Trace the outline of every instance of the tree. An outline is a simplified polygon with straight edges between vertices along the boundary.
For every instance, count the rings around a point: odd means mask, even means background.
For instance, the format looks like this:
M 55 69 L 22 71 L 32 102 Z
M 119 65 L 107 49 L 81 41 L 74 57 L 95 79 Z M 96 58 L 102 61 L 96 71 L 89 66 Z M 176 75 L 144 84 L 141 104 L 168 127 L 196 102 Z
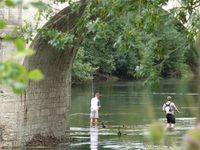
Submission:
M 83 62 L 91 62 L 93 66 L 98 66 L 98 71 L 103 72 L 101 73 L 116 75 L 120 77 L 132 77 L 132 78 L 136 76 L 136 67 L 141 64 L 147 67 L 141 70 L 137 77 L 140 78 L 143 73 L 143 77 L 148 77 L 150 72 L 148 70 L 153 62 L 156 65 L 159 72 L 158 77 L 167 77 L 173 74 L 179 77 L 185 73 L 190 68 L 195 68 L 197 60 L 196 61 L 197 55 L 195 54 L 196 50 L 192 47 L 193 41 L 187 38 L 187 32 L 185 28 L 174 18 L 174 19 L 169 20 L 170 14 L 162 9 L 160 9 L 160 14 L 159 27 L 158 27 L 150 32 L 145 32 L 142 27 L 137 26 L 139 20 L 135 19 L 138 15 L 138 11 L 131 11 L 128 19 L 124 16 L 122 20 L 120 17 L 112 20 L 102 22 L 95 25 L 95 27 L 90 34 L 86 36 L 82 44 L 83 49 L 86 54 L 80 58 Z M 129 28 L 127 29 L 124 28 L 127 19 L 129 21 Z M 142 63 L 142 57 L 146 61 Z M 140 9 L 145 9 L 144 6 Z M 166 55 L 171 55 L 172 57 L 168 56 Z M 151 81 L 152 79 L 148 80 Z
M 48 83 L 48 87 L 55 88 L 55 81 L 59 82 L 57 88 L 60 99 L 64 99 L 70 103 L 71 81 L 71 70 L 73 61 L 82 42 L 88 34 L 92 34 L 96 36 L 93 32 L 99 24 L 107 24 L 116 19 L 121 19 L 123 23 L 120 34 L 117 35 L 117 39 L 115 45 L 123 49 L 128 50 L 132 46 L 130 41 L 135 33 L 139 33 L 136 39 L 138 41 L 145 47 L 143 51 L 138 52 L 142 59 L 137 69 L 141 76 L 149 77 L 147 81 L 158 81 L 162 68 L 167 61 L 174 60 L 171 54 L 177 52 L 177 56 L 181 54 L 169 45 L 170 51 L 165 52 L 166 49 L 160 48 L 161 43 L 165 43 L 165 41 L 155 38 L 159 30 L 163 28 L 161 26 L 162 18 L 162 13 L 160 13 L 161 7 L 167 3 L 167 0 L 153 0 L 155 1 L 145 0 L 134 1 L 130 0 L 114 0 L 110 1 L 106 0 L 81 0 L 78 2 L 74 2 L 70 0 L 54 0 L 54 2 L 63 2 L 61 3 L 69 2 L 70 5 L 51 18 L 38 33 L 31 44 L 31 48 L 35 49 L 36 53 L 33 57 L 26 58 L 24 63 L 25 67 L 29 70 L 36 68 L 40 69 L 45 74 L 45 79 L 37 83 L 29 82 L 29 87 L 23 97 L 27 101 L 31 96 L 31 92 L 34 88 L 40 91 L 47 89 L 42 83 Z M 169 21 L 173 21 L 175 16 L 182 21 L 183 24 L 192 23 L 189 27 L 188 38 L 194 40 L 198 30 L 197 26 L 199 21 L 199 17 L 198 10 L 196 10 L 200 3 L 198 0 L 191 0 L 187 1 L 183 0 L 183 7 L 175 9 L 170 13 L 173 15 L 168 17 Z M 177 59 L 176 65 L 183 62 L 182 55 L 178 61 Z M 132 12 L 138 12 L 138 16 L 133 16 Z M 136 30 L 131 30 L 133 23 Z M 162 32 L 161 36 L 165 36 L 165 32 Z M 8 2 L 11 0 L 7 0 L 4 2 Z M 43 95 L 40 95 L 41 100 Z M 189 20 L 185 17 L 188 16 Z M 71 105 L 67 105 L 68 108 Z

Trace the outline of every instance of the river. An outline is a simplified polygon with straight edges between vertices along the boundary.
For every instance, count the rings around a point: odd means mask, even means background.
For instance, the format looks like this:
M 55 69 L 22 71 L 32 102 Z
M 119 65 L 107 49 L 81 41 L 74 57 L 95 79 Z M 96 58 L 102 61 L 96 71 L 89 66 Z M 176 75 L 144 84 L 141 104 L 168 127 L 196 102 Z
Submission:
M 180 114 L 176 114 L 176 130 L 172 132 L 166 132 L 164 144 L 162 146 L 163 149 L 170 147 L 176 147 L 176 149 L 181 149 L 182 139 L 186 132 L 194 126 L 197 109 L 198 94 L 197 90 L 198 81 L 163 80 L 160 87 L 155 90 L 147 90 L 140 81 L 122 82 L 107 82 L 90 84 L 73 87 L 72 88 L 71 117 L 71 137 L 76 141 L 70 145 L 70 150 L 111 150 L 126 150 L 133 149 L 137 150 L 148 149 L 161 149 L 161 146 L 155 145 L 151 145 L 149 141 L 148 134 L 149 128 L 153 122 L 157 122 L 164 126 L 166 121 L 164 112 L 162 110 L 162 106 L 165 102 L 168 95 L 171 95 L 176 105 L 181 110 Z M 92 96 L 92 91 L 98 91 L 102 94 L 100 114 L 100 122 L 107 126 L 105 128 L 100 124 L 99 128 L 90 127 L 89 120 L 90 104 L 90 100 Z
M 194 125 L 198 107 L 198 94 L 197 90 L 200 81 L 194 80 L 188 81 L 174 80 L 162 80 L 159 88 L 155 90 L 147 90 L 141 81 L 132 81 L 130 82 L 126 81 L 108 82 L 88 84 L 72 87 L 71 116 L 71 126 L 70 131 L 71 139 L 75 141 L 70 144 L 68 144 L 50 148 L 39 147 L 25 148 L 26 149 L 44 149 L 67 150 L 170 150 L 183 150 L 183 137 Z M 162 110 L 162 107 L 165 102 L 168 95 L 172 96 L 173 100 L 180 111 L 180 113 L 176 114 L 176 129 L 170 132 L 166 131 L 164 134 L 164 140 L 162 145 L 151 144 L 151 141 L 149 137 L 149 129 L 154 122 L 161 124 L 164 128 L 166 123 L 165 114 Z M 99 127 L 90 127 L 89 119 L 90 107 L 90 101 L 93 95 L 92 91 L 98 91 L 102 94 L 100 114 L 100 123 Z M 102 122 L 106 126 L 103 128 Z

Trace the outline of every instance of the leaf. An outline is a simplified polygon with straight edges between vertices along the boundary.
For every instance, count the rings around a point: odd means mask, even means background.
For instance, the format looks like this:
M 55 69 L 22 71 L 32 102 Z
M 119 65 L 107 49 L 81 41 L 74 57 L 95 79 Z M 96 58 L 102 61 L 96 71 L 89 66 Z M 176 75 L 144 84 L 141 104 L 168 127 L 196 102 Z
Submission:
M 1 20 L 0 23 L 0 29 L 4 29 L 6 27 L 7 23 L 5 21 Z
M 37 80 L 41 80 L 45 77 L 44 76 L 41 72 L 40 70 L 36 69 L 31 71 L 30 71 L 28 75 L 29 79 L 39 81 Z
M 157 123 L 153 123 L 151 126 L 149 130 L 149 134 L 151 142 L 154 144 L 158 145 L 163 143 L 164 139 L 164 129 L 162 125 L 156 122 Z
M 26 84 L 25 83 L 17 82 L 13 84 L 12 88 L 15 94 L 21 94 L 26 88 Z
M 5 64 L 1 63 L 0 64 L 0 71 L 4 71 L 5 69 Z
M 21 52 L 25 50 L 25 41 L 21 39 L 16 39 L 15 42 L 15 46 L 16 44 L 17 51 Z
M 16 59 L 20 59 L 26 57 L 27 56 L 31 56 L 35 54 L 35 51 L 32 49 L 26 49 L 25 51 L 19 52 L 16 54 L 14 58 Z
M 180 11 L 178 15 L 179 15 L 179 19 L 184 23 L 187 22 L 186 15 L 184 11 Z
M 13 0 L 5 0 L 5 4 L 10 7 L 11 7 L 15 6 L 15 2 L 14 4 Z
M 30 4 L 40 10 L 45 10 L 49 8 L 49 6 L 43 2 L 39 1 L 40 2 L 31 2 Z

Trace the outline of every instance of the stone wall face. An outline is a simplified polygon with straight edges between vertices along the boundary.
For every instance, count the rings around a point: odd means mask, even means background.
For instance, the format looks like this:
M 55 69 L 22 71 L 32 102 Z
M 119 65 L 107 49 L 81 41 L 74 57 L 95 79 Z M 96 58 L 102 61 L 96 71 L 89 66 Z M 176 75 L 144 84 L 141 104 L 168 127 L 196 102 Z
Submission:
M 63 139 L 67 140 L 69 134 L 70 116 L 69 118 L 70 102 L 71 96 L 66 94 L 69 89 L 66 85 L 67 80 L 64 75 L 61 79 L 58 75 L 57 78 L 48 78 L 48 77 L 44 80 L 37 83 L 33 82 L 30 83 L 30 88 L 27 89 L 28 93 L 23 94 L 23 96 L 17 96 L 13 94 L 10 90 L 5 88 L 1 88 L 0 99 L 0 135 L 0 147 L 13 147 L 25 145 L 30 142 L 35 135 L 39 134 L 43 136 L 52 136 L 58 139 Z M 40 87 L 39 89 L 35 87 Z
M 10 42 L 8 42 L 0 40 L 0 62 L 4 61 L 10 58 L 13 54 L 14 51 L 15 53 L 15 48 L 14 44 L 13 44 Z
M 18 128 L 19 126 L 20 110 L 21 105 L 20 96 L 15 95 L 11 90 L 0 85 L 0 147 L 8 147 L 17 146 L 21 144 L 18 140 L 19 136 L 19 132 Z M 6 60 L 11 58 L 11 57 L 15 51 L 15 46 L 11 42 L 7 42 L 2 40 L 4 36 L 11 33 L 13 29 L 14 25 L 20 25 L 21 23 L 21 10 L 17 8 L 13 8 L 15 9 L 0 9 L 0 20 L 6 20 L 8 24 L 7 28 L 3 30 L 0 30 L 0 62 L 2 62 Z
M 12 147 L 25 145 L 27 143 L 32 140 L 33 137 L 38 134 L 45 136 L 51 135 L 57 138 L 64 138 L 69 137 L 70 114 L 71 86 L 71 76 L 70 67 L 66 65 L 66 60 L 69 62 L 70 58 L 63 57 L 63 54 L 59 52 L 55 52 L 54 49 L 47 47 L 43 47 L 41 53 L 37 52 L 36 56 L 32 58 L 25 61 L 25 66 L 30 69 L 38 68 L 43 72 L 45 76 L 44 80 L 38 82 L 34 82 L 30 81 L 28 88 L 24 94 L 20 96 L 13 94 L 11 90 L 4 87 L 0 86 L 0 149 L 3 147 Z M 6 60 L 9 56 L 15 49 L 14 45 L 10 43 L 0 41 L 0 62 Z M 5 34 L 12 32 L 12 25 L 9 25 L 9 28 L 0 31 L 0 35 L 1 39 Z M 15 14 L 16 19 L 12 19 L 12 24 L 16 23 L 17 17 L 21 21 L 19 18 L 20 13 L 14 9 L 12 14 Z M 3 17 L 8 16 L 6 12 Z M 1 18 L 1 12 L 0 15 Z
M 41 70 L 45 76 L 44 80 L 37 82 L 30 82 L 25 94 L 23 94 L 22 99 L 23 107 L 22 118 L 20 121 L 22 125 L 21 137 L 26 140 L 31 141 L 32 136 L 39 134 L 45 136 L 54 136 L 59 139 L 65 139 L 69 137 L 70 113 L 71 87 L 71 73 L 69 67 L 65 64 L 71 59 L 67 58 L 67 52 L 61 52 L 41 42 L 36 40 L 32 47 L 38 50 L 34 57 L 26 58 L 24 64 L 27 68 L 32 69 L 37 68 Z
M 22 9 L 19 7 L 15 7 L 17 8 L 8 8 L 0 9 L 0 20 L 6 20 L 9 26 L 10 25 L 21 25 L 22 23 Z
M 20 97 L 17 96 L 12 93 L 9 89 L 3 88 L 1 86 L 0 101 L 0 130 L 1 134 L 0 141 L 0 146 L 3 147 L 10 147 L 14 145 L 19 145 L 19 142 L 17 141 L 18 137 L 18 132 L 17 123 L 19 118 L 20 110 L 19 111 L 20 105 Z
M 60 76 L 56 79 L 46 77 L 46 79 L 37 83 L 32 82 L 26 92 L 23 96 L 21 100 L 22 100 L 21 110 L 23 110 L 20 115 L 21 119 L 19 123 L 20 124 L 19 128 L 21 133 L 20 138 L 21 143 L 25 144 L 32 140 L 33 136 L 39 134 L 43 136 L 53 136 L 59 139 L 65 139 L 69 134 L 69 108 L 70 104 L 69 103 L 70 95 L 67 95 L 67 88 L 65 84 L 66 80 L 64 76 L 61 80 Z

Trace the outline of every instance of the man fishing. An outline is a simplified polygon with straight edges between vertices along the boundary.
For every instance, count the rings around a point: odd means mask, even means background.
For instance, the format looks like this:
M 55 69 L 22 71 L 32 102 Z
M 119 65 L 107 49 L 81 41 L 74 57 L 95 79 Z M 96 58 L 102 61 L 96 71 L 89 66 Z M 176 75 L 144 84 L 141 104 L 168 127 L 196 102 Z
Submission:
M 97 127 L 98 123 L 99 113 L 98 111 L 101 106 L 100 103 L 100 98 L 101 96 L 99 92 L 98 92 L 94 95 L 96 96 L 92 98 L 91 101 L 91 106 L 90 119 L 91 127 L 94 123 Z
M 165 103 L 164 104 L 162 108 L 163 111 L 165 111 L 167 120 L 167 129 L 174 129 L 175 127 L 175 122 L 176 124 L 175 119 L 175 113 L 174 111 L 180 112 L 179 111 L 176 106 L 172 101 L 172 97 L 170 96 L 167 97 L 167 102 Z

